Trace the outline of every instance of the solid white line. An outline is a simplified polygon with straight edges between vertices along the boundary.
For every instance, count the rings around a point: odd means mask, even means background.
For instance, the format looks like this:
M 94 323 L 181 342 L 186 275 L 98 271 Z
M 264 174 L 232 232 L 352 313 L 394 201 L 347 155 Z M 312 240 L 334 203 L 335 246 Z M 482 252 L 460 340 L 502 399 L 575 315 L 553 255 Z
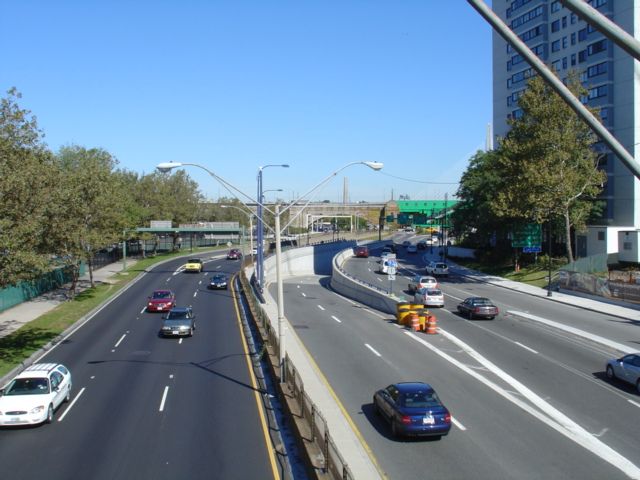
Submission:
M 69 405 L 64 412 L 58 419 L 58 422 L 61 422 L 83 393 L 86 389 L 83 387 Z
M 628 399 L 628 402 L 640 408 L 640 404 L 632 400 Z
M 178 343 L 181 344 L 183 340 L 183 338 L 180 338 Z
M 117 348 L 119 345 L 123 340 L 126 336 L 126 333 L 122 335 L 122 336 L 115 345 L 114 348 Z
M 516 344 L 529 351 L 535 354 L 540 354 L 537 351 L 521 343 L 516 341 L 515 344 Z
M 147 307 L 143 307 L 141 311 L 140 310 L 140 314 L 143 314 L 145 312 L 146 308 Z
M 452 416 L 451 419 L 452 423 L 458 428 L 463 431 L 465 431 L 467 430 L 465 426 L 463 425 Z
M 318 308 L 323 311 L 326 309 L 320 305 L 318 305 Z
M 168 394 L 169 386 L 165 386 L 164 392 L 162 397 L 159 409 L 159 410 L 161 413 L 164 409 L 164 407 L 167 395 Z
M 343 322 L 335 316 L 331 316 L 331 318 L 335 320 L 336 322 L 341 323 Z
M 303 292 L 301 292 L 301 295 L 304 297 L 306 297 L 306 294 Z
M 365 346 L 375 354 L 376 356 L 381 357 L 381 354 L 378 352 L 372 347 L 368 344 L 365 343 Z

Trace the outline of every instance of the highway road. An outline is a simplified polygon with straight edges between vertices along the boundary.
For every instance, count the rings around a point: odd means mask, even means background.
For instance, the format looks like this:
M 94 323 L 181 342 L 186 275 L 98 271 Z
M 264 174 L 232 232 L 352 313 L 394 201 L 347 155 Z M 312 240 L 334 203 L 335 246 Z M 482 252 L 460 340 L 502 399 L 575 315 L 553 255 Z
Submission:
M 328 288 L 328 279 L 315 276 L 295 278 L 285 282 L 286 316 L 352 419 L 382 471 L 390 478 L 487 479 L 597 479 L 640 478 L 640 452 L 637 448 L 637 435 L 640 425 L 640 398 L 631 388 L 604 380 L 604 362 L 616 354 L 611 350 L 549 328 L 518 314 L 522 312 L 558 321 L 566 319 L 610 322 L 614 326 L 620 319 L 609 318 L 474 281 L 453 274 L 442 283 L 447 305 L 436 312 L 441 333 L 435 336 L 410 332 L 394 323 L 390 315 L 377 312 L 339 296 Z M 391 437 L 388 426 L 373 413 L 371 398 L 374 391 L 391 383 L 414 380 L 430 382 L 455 417 L 452 432 L 441 440 L 398 440 Z M 495 300 L 503 313 L 494 321 L 468 320 L 454 313 L 456 303 L 468 295 L 486 295 Z M 345 269 L 371 283 L 378 282 L 374 258 L 348 260 Z M 406 275 L 425 264 L 421 256 L 399 253 Z M 397 294 L 409 280 L 398 275 Z
M 59 409 L 52 424 L 39 427 L 0 429 L 0 464 L 4 473 L 13 480 L 54 479 L 212 479 L 280 478 L 264 419 L 260 398 L 251 370 L 231 290 L 207 290 L 208 278 L 214 271 L 232 274 L 238 270 L 239 262 L 206 253 L 204 274 L 188 274 L 178 270 L 184 259 L 162 264 L 149 271 L 45 357 L 41 361 L 64 363 L 70 369 L 74 385 L 72 401 Z M 175 291 L 179 305 L 192 305 L 196 316 L 196 332 L 192 338 L 159 338 L 161 314 L 145 312 L 145 300 L 157 288 L 169 288 Z

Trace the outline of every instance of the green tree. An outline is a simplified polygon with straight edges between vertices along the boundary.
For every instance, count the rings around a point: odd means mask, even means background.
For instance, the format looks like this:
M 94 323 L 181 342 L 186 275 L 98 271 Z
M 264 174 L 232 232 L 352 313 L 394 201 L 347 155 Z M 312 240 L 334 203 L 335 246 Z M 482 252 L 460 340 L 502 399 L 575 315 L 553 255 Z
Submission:
M 560 216 L 564 221 L 567 256 L 569 261 L 573 260 L 571 245 L 571 227 L 582 228 L 606 179 L 605 173 L 598 169 L 598 156 L 592 148 L 597 139 L 592 131 L 540 77 L 535 77 L 530 80 L 526 90 L 518 101 L 523 113 L 521 117 L 510 122 L 511 129 L 501 143 L 497 169 L 500 175 L 501 182 L 493 203 L 494 211 L 498 216 L 519 218 L 523 221 L 551 222 Z M 586 91 L 573 72 L 569 77 L 568 88 L 577 96 L 585 96 Z
M 50 268 L 50 258 L 44 244 L 44 228 L 49 220 L 47 213 L 52 193 L 56 190 L 55 177 L 52 173 L 52 157 L 43 140 L 44 135 L 38 128 L 36 119 L 31 112 L 20 107 L 17 101 L 22 97 L 15 88 L 7 91 L 7 96 L 0 100 L 0 287 L 11 285 L 23 280 L 31 280 Z

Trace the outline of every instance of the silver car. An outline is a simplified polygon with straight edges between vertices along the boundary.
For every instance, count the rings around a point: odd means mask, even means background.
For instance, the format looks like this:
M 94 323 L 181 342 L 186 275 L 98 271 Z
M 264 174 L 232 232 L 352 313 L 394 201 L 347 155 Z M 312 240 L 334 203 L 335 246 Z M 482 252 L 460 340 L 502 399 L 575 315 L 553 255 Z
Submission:
M 429 307 L 444 307 L 444 297 L 443 293 L 440 289 L 432 288 L 422 288 L 417 291 L 414 295 L 414 299 L 413 303 L 418 304 L 422 304 Z
M 640 353 L 628 354 L 621 358 L 608 360 L 606 368 L 606 374 L 607 378 L 612 379 L 616 378 L 631 384 L 635 386 L 639 394 L 640 392 Z

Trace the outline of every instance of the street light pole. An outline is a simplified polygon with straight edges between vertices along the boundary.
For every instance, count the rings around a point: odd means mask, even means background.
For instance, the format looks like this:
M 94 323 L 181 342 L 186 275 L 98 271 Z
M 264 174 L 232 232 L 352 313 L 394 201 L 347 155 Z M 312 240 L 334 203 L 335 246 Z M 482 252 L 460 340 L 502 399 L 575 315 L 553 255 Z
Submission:
M 275 231 L 276 253 L 276 267 L 277 289 L 278 332 L 279 338 L 279 355 L 280 377 L 280 383 L 286 383 L 286 368 L 285 361 L 286 357 L 285 338 L 284 313 L 284 305 L 283 286 L 281 268 L 281 239 L 280 210 L 280 204 L 275 204 Z
M 221 205 L 220 208 L 233 208 L 247 215 L 249 220 L 249 229 L 250 245 L 250 249 L 252 261 L 253 264 L 253 256 L 254 258 L 253 249 L 253 215 L 257 215 L 251 211 L 246 211 L 239 207 L 232 205 Z

